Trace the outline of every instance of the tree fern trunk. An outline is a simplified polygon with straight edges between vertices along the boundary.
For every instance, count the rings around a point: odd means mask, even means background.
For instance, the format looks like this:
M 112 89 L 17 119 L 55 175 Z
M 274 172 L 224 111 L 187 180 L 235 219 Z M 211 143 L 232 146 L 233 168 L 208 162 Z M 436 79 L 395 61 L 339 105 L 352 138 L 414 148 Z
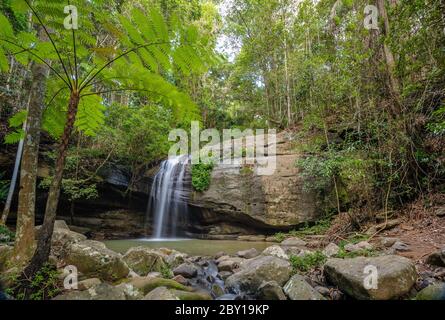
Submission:
M 77 112 L 80 98 L 77 92 L 72 92 L 69 103 L 66 122 L 64 132 L 61 139 L 58 152 L 58 156 L 55 169 L 55 174 L 49 191 L 45 213 L 44 222 L 41 229 L 36 251 L 29 265 L 24 272 L 27 277 L 32 277 L 43 265 L 48 259 L 50 253 L 52 236 L 54 227 L 54 223 L 56 219 L 57 209 L 62 184 L 62 180 L 65 163 L 70 137 L 72 133 Z

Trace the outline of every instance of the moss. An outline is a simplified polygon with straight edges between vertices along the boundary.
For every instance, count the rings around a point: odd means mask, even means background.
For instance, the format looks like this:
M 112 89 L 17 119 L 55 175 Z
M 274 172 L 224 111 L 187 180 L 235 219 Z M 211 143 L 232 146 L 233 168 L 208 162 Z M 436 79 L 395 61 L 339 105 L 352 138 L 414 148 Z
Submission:
M 192 289 L 185 286 L 173 280 L 167 279 L 158 278 L 154 278 L 144 282 L 141 287 L 140 289 L 142 290 L 144 294 L 147 294 L 153 290 L 159 287 L 165 287 L 169 289 L 174 289 L 182 291 L 190 292 Z
M 186 301 L 191 301 L 208 300 L 212 300 L 211 296 L 209 294 L 201 292 L 190 292 L 178 290 L 171 290 L 171 292 L 181 300 Z

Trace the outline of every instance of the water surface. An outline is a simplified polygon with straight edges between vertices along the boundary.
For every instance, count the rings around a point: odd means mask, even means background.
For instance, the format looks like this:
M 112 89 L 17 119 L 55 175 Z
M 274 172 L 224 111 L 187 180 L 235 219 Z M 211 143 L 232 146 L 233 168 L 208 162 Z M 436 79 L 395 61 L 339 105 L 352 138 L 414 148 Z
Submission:
M 124 254 L 129 248 L 133 247 L 142 246 L 150 248 L 170 248 L 194 256 L 212 256 L 222 251 L 228 254 L 232 255 L 239 251 L 254 248 L 261 251 L 274 244 L 266 242 L 253 242 L 230 240 L 206 240 L 184 239 L 175 239 L 171 240 L 167 239 L 160 239 L 156 240 L 150 239 L 140 239 L 138 240 L 114 240 L 104 241 L 105 245 L 112 250 Z

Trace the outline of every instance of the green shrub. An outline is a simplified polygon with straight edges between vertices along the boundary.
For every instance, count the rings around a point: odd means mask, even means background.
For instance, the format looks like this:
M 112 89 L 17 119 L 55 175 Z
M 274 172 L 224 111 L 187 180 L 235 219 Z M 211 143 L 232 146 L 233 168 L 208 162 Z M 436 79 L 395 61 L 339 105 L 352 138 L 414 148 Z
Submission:
M 8 243 L 14 241 L 15 236 L 13 232 L 9 230 L 6 226 L 2 225 L 0 225 L 0 243 Z
M 318 251 L 314 251 L 316 252 L 306 254 L 302 256 L 291 256 L 290 258 L 290 262 L 292 266 L 293 270 L 294 273 L 301 272 L 306 272 L 314 268 L 320 267 L 321 266 L 325 263 L 327 259 L 325 255 L 322 252 Z
M 209 188 L 211 180 L 211 174 L 214 167 L 214 164 L 207 164 L 199 163 L 201 164 L 196 164 L 192 166 L 192 185 L 195 190 L 199 192 L 203 192 L 207 190 Z
M 35 275 L 32 279 L 26 279 L 22 278 L 17 274 L 11 275 L 9 281 L 12 285 L 5 292 L 17 300 L 48 300 L 58 295 L 61 291 L 58 271 L 57 271 L 56 267 L 50 264 L 45 264 Z
M 170 267 L 171 266 L 165 265 L 164 264 L 161 268 L 160 272 L 162 276 L 162 278 L 167 279 L 172 279 L 174 276 L 173 272 Z

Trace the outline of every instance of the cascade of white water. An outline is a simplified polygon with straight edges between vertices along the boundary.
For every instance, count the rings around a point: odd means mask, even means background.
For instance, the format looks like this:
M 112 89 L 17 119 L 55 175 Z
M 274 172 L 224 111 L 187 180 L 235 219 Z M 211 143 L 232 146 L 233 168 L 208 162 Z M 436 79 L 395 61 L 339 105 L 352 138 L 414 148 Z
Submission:
M 168 238 L 174 238 L 177 234 L 178 220 L 182 215 L 186 215 L 187 207 L 184 202 L 184 178 L 189 156 L 181 156 L 169 159 L 161 163 L 161 167 L 154 179 L 149 201 L 148 211 L 154 215 L 153 238 L 157 239 Z

